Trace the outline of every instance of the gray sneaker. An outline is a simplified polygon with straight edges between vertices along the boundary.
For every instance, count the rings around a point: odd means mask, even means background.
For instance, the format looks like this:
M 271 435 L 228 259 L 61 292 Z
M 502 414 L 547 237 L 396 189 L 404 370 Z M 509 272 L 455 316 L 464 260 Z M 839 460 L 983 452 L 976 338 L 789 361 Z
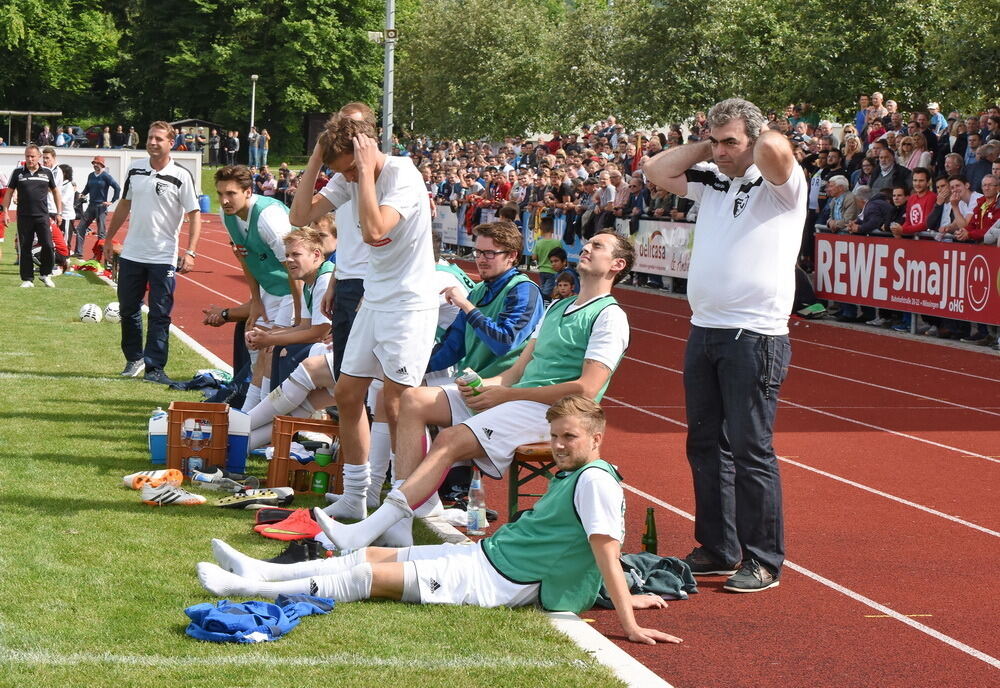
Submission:
M 728 579 L 723 587 L 730 592 L 749 593 L 763 591 L 777 586 L 781 583 L 776 576 L 754 559 L 744 561 L 739 571 Z
M 143 358 L 138 360 L 128 362 L 125 368 L 120 374 L 123 377 L 134 378 L 142 376 L 145 370 L 145 366 Z
M 689 566 L 693 575 L 723 575 L 730 576 L 737 572 L 737 566 L 721 564 L 705 547 L 695 547 L 692 552 L 682 560 Z
M 175 382 L 167 376 L 163 369 L 157 368 L 151 368 L 145 371 L 143 378 L 144 381 L 167 385 L 171 385 Z

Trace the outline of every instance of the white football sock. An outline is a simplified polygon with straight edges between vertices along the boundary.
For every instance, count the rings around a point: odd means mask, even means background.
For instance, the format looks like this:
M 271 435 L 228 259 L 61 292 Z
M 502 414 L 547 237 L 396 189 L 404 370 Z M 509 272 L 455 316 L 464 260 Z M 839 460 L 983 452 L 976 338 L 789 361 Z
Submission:
M 369 463 L 359 465 L 343 464 L 344 493 L 337 501 L 324 509 L 325 513 L 333 518 L 343 520 L 360 520 L 365 518 L 367 514 L 366 505 L 368 490 L 371 480 Z
M 271 382 L 270 378 L 265 376 L 262 379 L 260 387 L 262 396 L 265 396 L 270 393 L 271 389 Z
M 340 557 L 331 557 L 288 564 L 279 564 L 255 559 L 240 552 L 219 539 L 212 539 L 212 549 L 215 558 L 221 568 L 247 579 L 271 582 L 286 581 L 318 575 L 328 575 L 349 570 L 358 564 L 366 562 L 366 553 L 364 548 Z
M 372 564 L 364 563 L 355 566 L 349 571 L 334 575 L 315 576 L 309 579 L 312 585 L 311 594 L 334 599 L 337 602 L 353 602 L 370 598 L 373 578 Z
M 443 505 L 437 492 L 435 490 L 426 501 L 414 510 L 414 516 L 420 518 L 424 518 L 432 516 L 439 516 L 443 511 Z
M 241 409 L 244 413 L 248 413 L 260 402 L 262 394 L 261 393 L 261 388 L 257 385 L 251 384 L 248 389 L 244 403 Z
M 351 550 L 369 546 L 380 536 L 387 535 L 390 528 L 401 522 L 405 525 L 405 534 L 395 528 L 392 534 L 399 542 L 392 542 L 390 546 L 412 546 L 411 524 L 412 520 L 412 511 L 406 502 L 403 494 L 394 489 L 379 508 L 365 520 L 354 524 L 344 524 L 333 520 L 319 507 L 313 509 L 314 516 L 323 531 L 339 550 Z
M 271 443 L 273 423 L 270 422 L 262 426 L 251 430 L 249 438 L 249 449 L 252 450 L 269 445 Z
M 252 429 L 262 426 L 273 421 L 275 415 L 288 415 L 305 401 L 309 393 L 317 388 L 308 374 L 301 366 L 294 370 L 287 380 L 261 400 L 259 404 L 249 411 Z
M 281 582 L 267 582 L 249 579 L 229 572 L 214 564 L 206 562 L 199 562 L 197 566 L 198 577 L 204 587 L 210 592 L 219 597 L 241 596 L 248 597 L 263 597 L 274 600 L 279 594 L 314 594 L 311 577 Z
M 391 441 L 388 423 L 382 422 L 373 422 L 371 429 L 371 439 L 368 460 L 371 478 L 367 493 L 367 506 L 370 511 L 377 508 L 381 501 L 381 491 L 386 475 L 387 470 L 392 462 Z

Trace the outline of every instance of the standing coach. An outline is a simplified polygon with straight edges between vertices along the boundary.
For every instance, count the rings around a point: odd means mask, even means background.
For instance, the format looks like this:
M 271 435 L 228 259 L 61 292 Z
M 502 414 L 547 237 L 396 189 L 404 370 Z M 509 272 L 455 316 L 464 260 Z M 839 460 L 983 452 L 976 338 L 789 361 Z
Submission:
M 169 123 L 158 121 L 150 124 L 146 147 L 150 158 L 135 160 L 128 169 L 123 189 L 123 196 L 113 216 L 104 245 L 104 260 L 109 265 L 113 257 L 113 239 L 127 218 L 131 218 L 128 232 L 123 244 L 118 273 L 118 295 L 121 313 L 121 347 L 127 362 L 122 377 L 142 377 L 147 381 L 167 384 L 171 382 L 164 371 L 167 361 L 170 324 L 176 271 L 186 273 L 193 269 L 200 229 L 200 213 L 193 177 L 187 170 L 173 161 L 169 153 L 176 132 Z M 149 290 L 148 303 L 149 310 L 146 343 L 143 349 L 141 303 L 147 285 Z M 178 255 L 180 228 L 185 215 L 189 222 L 187 250 Z
M 795 265 L 806 213 L 807 183 L 788 142 L 779 132 L 765 129 L 766 118 L 754 104 L 734 97 L 716 104 L 708 113 L 709 140 L 670 149 L 648 160 L 644 169 L 649 180 L 675 194 L 701 203 L 689 272 L 688 294 L 692 312 L 692 327 L 686 350 L 684 378 L 688 427 L 687 452 L 692 471 L 696 504 L 695 537 L 699 544 L 685 560 L 697 575 L 729 575 L 724 588 L 734 592 L 757 592 L 778 586 L 784 555 L 781 483 L 772 440 L 778 393 L 791 361 L 787 322 L 795 290 Z M 718 172 L 699 164 L 706 161 L 714 161 Z

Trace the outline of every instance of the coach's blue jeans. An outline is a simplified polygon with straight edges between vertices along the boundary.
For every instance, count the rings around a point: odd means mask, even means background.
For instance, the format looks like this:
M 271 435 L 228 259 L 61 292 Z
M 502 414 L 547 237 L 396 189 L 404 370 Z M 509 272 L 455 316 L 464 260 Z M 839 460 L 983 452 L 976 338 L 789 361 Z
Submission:
M 779 469 L 772 445 L 773 427 L 780 387 L 787 374 L 791 353 L 788 336 L 769 336 L 746 330 L 692 327 L 685 354 L 684 380 L 688 426 L 687 453 L 693 476 L 696 506 L 695 539 L 723 564 L 735 564 L 749 558 L 755 559 L 775 574 L 779 573 L 784 560 L 782 497 Z
M 121 315 L 121 349 L 128 362 L 144 359 L 147 370 L 153 368 L 162 369 L 166 366 L 168 355 L 169 331 L 175 283 L 175 265 L 149 264 L 119 258 L 117 289 Z M 147 320 L 148 329 L 145 347 L 143 348 L 141 304 L 148 284 L 149 290 L 147 302 L 149 309 Z

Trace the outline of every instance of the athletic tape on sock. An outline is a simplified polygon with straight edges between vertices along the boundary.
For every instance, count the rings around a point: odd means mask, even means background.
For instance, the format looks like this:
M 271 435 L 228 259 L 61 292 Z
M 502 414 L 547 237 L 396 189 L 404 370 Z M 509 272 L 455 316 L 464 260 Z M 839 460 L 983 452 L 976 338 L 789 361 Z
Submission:
M 420 603 L 421 599 L 415 562 L 407 561 L 403 565 L 403 589 L 401 599 L 403 602 L 414 603 Z

